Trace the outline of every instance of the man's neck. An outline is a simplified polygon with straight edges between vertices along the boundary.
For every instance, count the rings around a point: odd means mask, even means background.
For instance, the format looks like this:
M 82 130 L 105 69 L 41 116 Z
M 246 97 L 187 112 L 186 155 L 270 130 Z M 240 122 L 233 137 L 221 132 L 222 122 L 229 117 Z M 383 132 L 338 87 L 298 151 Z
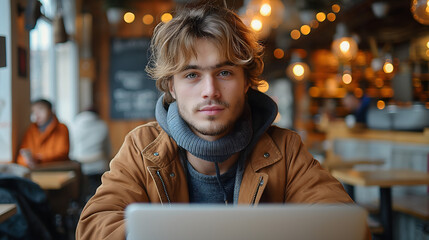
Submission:
M 195 156 L 188 152 L 186 152 L 187 156 L 187 158 L 189 162 L 195 170 L 202 174 L 207 175 L 216 175 L 215 163 L 207 161 L 199 158 Z M 226 172 L 235 164 L 238 159 L 240 153 L 238 152 L 233 155 L 228 159 L 222 163 L 218 163 L 219 167 L 220 174 L 222 174 Z

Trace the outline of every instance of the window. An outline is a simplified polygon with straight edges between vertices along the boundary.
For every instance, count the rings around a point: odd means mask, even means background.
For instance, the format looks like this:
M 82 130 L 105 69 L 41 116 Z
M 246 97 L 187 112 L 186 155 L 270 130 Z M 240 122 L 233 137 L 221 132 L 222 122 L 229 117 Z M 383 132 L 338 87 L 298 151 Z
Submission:
M 50 100 L 53 104 L 56 114 L 60 121 L 69 125 L 78 111 L 78 61 L 77 46 L 75 42 L 71 40 L 65 43 L 55 44 L 54 39 L 53 19 L 57 13 L 57 1 L 53 0 L 42 0 L 42 12 L 47 18 L 40 18 L 37 23 L 36 27 L 30 33 L 30 66 L 31 98 L 33 100 L 43 98 Z M 74 28 L 74 22 L 75 18 L 74 13 L 70 8 L 74 8 L 74 1 L 63 1 L 67 6 L 68 10 L 63 13 L 68 14 L 64 19 L 69 34 Z

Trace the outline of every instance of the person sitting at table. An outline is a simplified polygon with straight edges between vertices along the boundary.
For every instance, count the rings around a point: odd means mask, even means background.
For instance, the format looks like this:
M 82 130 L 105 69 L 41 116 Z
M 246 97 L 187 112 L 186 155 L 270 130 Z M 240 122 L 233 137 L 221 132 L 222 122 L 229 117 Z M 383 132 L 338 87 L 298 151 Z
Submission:
M 101 176 L 105 171 L 109 170 L 110 154 L 111 145 L 110 144 L 108 128 L 105 122 L 101 119 L 94 108 L 90 108 L 90 109 L 77 114 L 70 127 L 71 150 L 70 155 L 71 159 L 75 160 L 81 163 L 82 171 L 88 181 L 85 187 L 87 191 L 87 196 L 92 196 L 95 192 L 95 191 L 101 183 Z
M 350 111 L 352 115 L 349 115 L 354 117 L 354 122 L 357 123 L 366 125 L 367 123 L 367 115 L 370 105 L 370 98 L 365 95 L 364 95 L 360 98 L 359 98 L 354 94 L 352 92 L 348 92 L 345 97 L 341 100 L 345 108 L 349 111 Z
M 32 113 L 31 117 L 34 122 L 30 126 L 27 130 L 24 136 L 17 159 L 17 163 L 31 168 L 38 164 L 51 162 L 68 160 L 69 148 L 69 133 L 67 127 L 63 124 L 59 122 L 52 110 L 52 104 L 48 101 L 44 99 L 40 99 L 33 102 L 31 108 Z
M 320 165 L 306 149 L 297 133 L 271 125 L 278 113 L 276 103 L 268 96 L 254 89 L 261 82 L 259 77 L 263 70 L 262 49 L 252 31 L 244 24 L 236 13 L 224 7 L 203 3 L 199 7 L 182 9 L 169 23 L 162 23 L 156 27 L 151 45 L 152 61 L 146 69 L 164 95 L 158 99 L 155 109 L 156 122 L 151 122 L 136 128 L 127 135 L 121 148 L 110 164 L 110 170 L 103 174 L 101 185 L 82 211 L 76 232 L 76 239 L 126 239 L 125 209 L 130 203 L 141 202 L 160 204 L 189 203 L 204 203 L 234 205 L 257 205 L 261 203 L 353 203 L 341 184 L 324 169 Z

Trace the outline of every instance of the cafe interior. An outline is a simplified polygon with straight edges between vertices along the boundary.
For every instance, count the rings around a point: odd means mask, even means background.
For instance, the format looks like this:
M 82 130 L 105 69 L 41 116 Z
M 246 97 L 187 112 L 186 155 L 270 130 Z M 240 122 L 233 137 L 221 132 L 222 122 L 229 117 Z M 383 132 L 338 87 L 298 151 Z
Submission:
M 215 4 L 222 4 L 235 11 L 246 25 L 253 30 L 264 49 L 264 70 L 257 90 L 270 96 L 278 104 L 278 113 L 274 124 L 297 132 L 308 150 L 321 165 L 340 181 L 353 200 L 368 211 L 367 223 L 374 239 L 429 239 L 429 0 L 211 0 Z M 120 148 L 127 133 L 138 126 L 155 120 L 155 105 L 160 93 L 145 71 L 150 54 L 149 45 L 154 28 L 161 22 L 167 22 L 175 17 L 175 9 L 196 1 L 176 0 L 0 0 L 0 164 L 0 189 L 19 192 L 19 181 L 9 175 L 28 179 L 40 186 L 39 195 L 46 196 L 47 210 L 37 214 L 53 216 L 52 228 L 58 239 L 73 239 L 80 212 L 99 184 L 101 174 Z M 26 132 L 34 118 L 31 103 L 39 98 L 51 101 L 56 118 L 68 128 L 70 136 L 70 151 L 66 159 L 30 167 L 19 165 L 17 161 Z M 103 154 L 106 167 L 89 166 L 88 161 L 80 159 L 76 129 L 85 124 L 79 117 L 88 111 L 94 114 L 103 127 L 98 133 L 105 132 Z M 8 233 L 25 210 L 19 204 L 2 196 L 0 207 L 0 235 Z M 362 106 L 365 101 L 366 106 L 363 121 L 352 103 Z M 35 222 L 46 223 L 48 216 L 43 216 Z

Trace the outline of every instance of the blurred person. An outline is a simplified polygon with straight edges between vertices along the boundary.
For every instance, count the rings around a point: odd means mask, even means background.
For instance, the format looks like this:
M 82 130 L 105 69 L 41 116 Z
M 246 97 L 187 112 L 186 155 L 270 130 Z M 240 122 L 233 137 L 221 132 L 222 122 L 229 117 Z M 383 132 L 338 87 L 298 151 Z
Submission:
M 168 204 L 181 203 L 204 203 L 256 205 L 263 203 L 353 203 L 341 184 L 324 169 L 320 165 L 306 149 L 297 133 L 271 125 L 277 115 L 277 106 L 271 98 L 255 89 L 260 81 L 259 77 L 263 69 L 262 48 L 253 32 L 240 19 L 237 14 L 228 9 L 206 3 L 192 8 L 185 8 L 167 23 L 160 23 L 155 29 L 151 44 L 152 58 L 146 70 L 156 80 L 158 88 L 164 93 L 158 100 L 156 107 L 156 121 L 137 127 L 127 135 L 121 148 L 110 164 L 110 170 L 103 175 L 102 184 L 83 209 L 76 232 L 76 239 L 126 239 L 124 215 L 125 209 L 130 203 L 139 202 Z
M 64 161 L 68 160 L 69 148 L 69 133 L 67 127 L 63 124 L 59 122 L 52 110 L 52 105 L 48 100 L 40 99 L 33 102 L 31 108 L 31 117 L 33 122 L 27 130 L 22 141 L 17 159 L 17 163 L 24 166 L 32 168 L 39 164 L 60 161 Z
M 342 100 L 342 102 L 345 108 L 351 113 L 354 118 L 354 119 L 350 118 L 350 116 L 346 117 L 351 120 L 346 119 L 346 123 L 348 120 L 348 126 L 352 127 L 353 126 L 357 123 L 362 125 L 366 125 L 367 123 L 367 115 L 370 105 L 370 98 L 365 95 L 364 95 L 360 98 L 359 98 L 354 94 L 352 92 L 348 92 L 344 97 Z
M 110 150 L 111 148 L 109 139 L 108 128 L 105 122 L 102 120 L 94 109 L 90 109 L 77 114 L 70 128 L 71 144 L 71 159 L 75 160 L 81 163 L 82 173 L 88 177 L 89 182 L 87 187 L 89 188 L 88 196 L 92 195 L 101 183 L 101 175 L 109 169 Z

